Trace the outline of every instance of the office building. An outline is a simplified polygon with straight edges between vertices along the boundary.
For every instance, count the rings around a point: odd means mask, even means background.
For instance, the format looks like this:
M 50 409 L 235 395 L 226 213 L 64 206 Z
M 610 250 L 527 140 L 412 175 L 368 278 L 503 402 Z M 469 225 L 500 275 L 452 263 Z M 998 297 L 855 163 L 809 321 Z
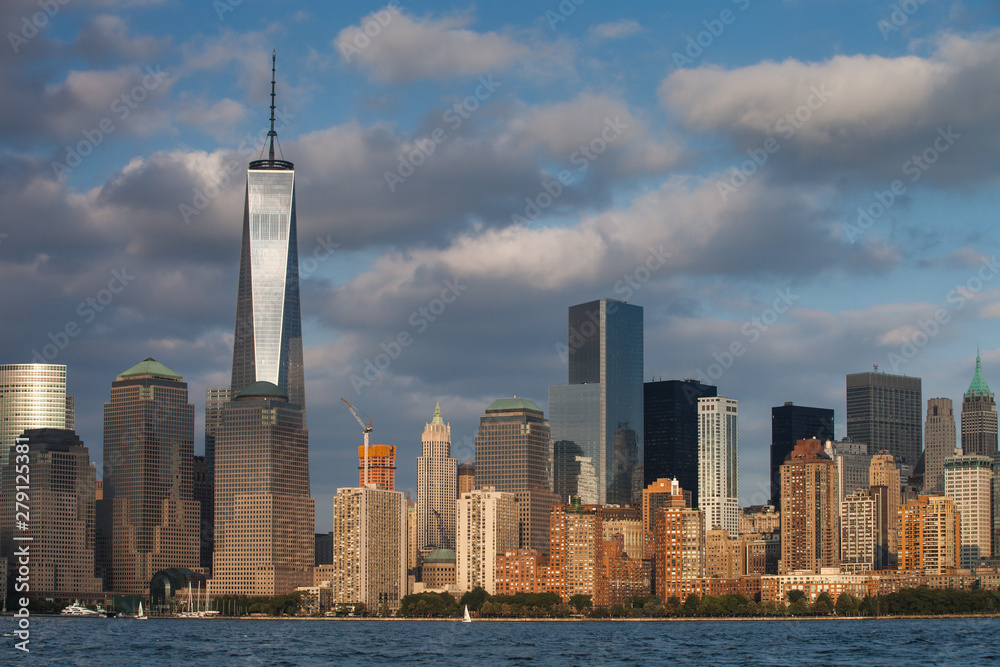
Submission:
M 457 500 L 456 581 L 459 591 L 469 591 L 478 586 L 493 596 L 497 590 L 497 557 L 518 547 L 518 519 L 514 494 L 498 491 L 491 487 L 483 487 L 466 494 Z
M 274 68 L 272 63 L 272 100 L 268 158 L 249 162 L 247 177 L 233 355 L 231 390 L 235 397 L 247 386 L 256 382 L 273 383 L 304 416 L 306 411 L 297 244 L 294 163 L 275 158 L 274 147 L 277 135 L 274 129 Z
M 209 572 L 212 565 L 214 510 L 214 485 L 211 479 L 207 458 L 203 456 L 193 456 L 192 475 L 193 497 L 199 504 L 200 511 L 199 516 L 199 557 L 200 567 Z
M 780 510 L 781 530 L 781 550 L 780 573 L 788 573 L 798 570 L 808 570 L 818 574 L 823 567 L 838 567 L 840 555 L 836 471 L 833 461 L 824 451 L 819 439 L 800 440 L 781 467 L 782 505 Z
M 924 477 L 924 492 L 942 492 L 944 488 L 944 469 L 943 465 L 946 458 L 954 455 L 956 446 L 956 426 L 953 410 L 952 400 L 947 398 L 930 398 L 927 403 L 927 414 L 925 424 Z
M 18 437 L 27 429 L 47 428 L 58 429 L 75 429 L 74 397 L 66 394 L 66 365 L 34 363 L 29 364 L 0 364 L 0 449 L 0 460 L 6 460 L 6 453 Z
M 559 503 L 559 498 L 552 491 L 551 480 L 553 444 L 549 424 L 540 408 L 531 400 L 516 397 L 496 400 L 489 406 L 481 419 L 475 442 L 476 473 L 476 487 L 481 488 L 491 487 L 497 491 L 515 494 L 519 521 L 519 544 L 513 546 L 523 549 L 533 548 L 547 554 L 549 549 L 549 514 L 551 506 Z
M 397 611 L 401 600 L 407 593 L 406 505 L 403 493 L 370 486 L 366 488 L 339 488 L 334 499 L 333 562 L 327 569 L 330 574 L 331 603 L 335 605 L 351 605 L 364 604 L 373 613 L 386 608 L 391 611 Z
M 979 564 L 979 560 L 992 556 L 992 497 L 993 457 L 977 454 L 964 454 L 947 458 L 944 463 L 945 485 L 945 495 L 954 499 L 956 507 L 961 517 L 960 541 L 960 567 L 971 568 Z
M 909 500 L 900 507 L 899 570 L 945 575 L 959 567 L 961 548 L 960 526 L 961 520 L 955 501 L 951 497 L 939 495 L 921 495 L 915 500 Z
M 417 459 L 417 549 L 429 546 L 453 549 L 455 545 L 455 516 L 458 461 L 451 457 L 451 436 L 450 425 L 444 423 L 439 403 L 437 404 L 431 422 L 426 424 L 421 439 L 421 455 Z
M 899 508 L 901 500 L 901 484 L 900 473 L 891 454 L 882 453 L 872 456 L 869 475 L 869 489 L 874 493 L 879 493 L 882 500 L 878 507 L 878 543 L 882 553 L 881 557 L 883 566 L 890 569 L 896 569 L 898 560 Z
M 216 438 L 215 515 L 215 548 L 212 590 L 215 594 L 272 596 L 292 592 L 296 587 L 313 585 L 312 569 L 315 560 L 314 501 L 309 494 L 308 436 L 302 411 L 289 401 L 281 389 L 269 382 L 256 382 L 245 387 L 224 407 Z
M 920 378 L 874 372 L 855 373 L 846 375 L 847 437 L 854 441 L 868 444 L 870 452 L 874 454 L 885 451 L 892 455 L 897 464 L 916 465 L 922 450 L 922 403 Z
M 560 440 L 554 442 L 553 468 L 554 492 L 561 503 L 568 503 L 574 498 L 579 498 L 583 504 L 596 504 L 599 496 L 597 474 L 593 459 L 583 455 L 583 450 L 580 445 L 571 440 Z
M 103 582 L 95 575 L 95 469 L 90 464 L 88 449 L 72 430 L 57 428 L 25 429 L 22 441 L 15 446 L 14 455 L 2 462 L 0 501 L 0 549 L 19 568 L 17 552 L 24 546 L 29 548 L 30 574 L 25 580 L 33 598 L 92 599 L 101 595 Z M 18 497 L 18 482 L 28 478 L 23 469 L 30 471 L 27 498 Z M 23 506 L 30 515 L 26 528 L 19 527 Z
M 991 458 L 998 452 L 998 423 L 995 397 L 983 377 L 980 357 L 977 352 L 975 373 L 969 387 L 963 398 L 961 418 L 961 446 L 963 454 L 980 454 Z
M 824 445 L 824 452 L 831 457 L 837 470 L 838 488 L 838 504 L 854 491 L 860 489 L 865 490 L 869 488 L 870 469 L 872 456 L 868 451 L 868 446 L 864 443 L 855 443 L 849 440 L 835 441 L 827 440 Z
M 682 488 L 691 493 L 692 506 L 698 505 L 698 398 L 717 396 L 717 387 L 694 380 L 669 380 L 644 383 L 644 488 L 659 480 L 676 478 Z
M 368 483 L 376 485 L 387 490 L 394 490 L 396 447 L 391 445 L 378 444 L 368 446 Z M 358 445 L 359 488 L 365 484 L 365 445 Z
M 215 435 L 221 421 L 222 408 L 230 401 L 232 396 L 230 387 L 206 387 L 205 416 L 205 466 L 207 470 L 207 488 L 198 499 L 201 503 L 201 523 L 202 529 L 201 564 L 203 568 L 210 568 L 212 563 L 212 555 L 214 551 L 214 518 L 215 514 L 214 501 L 215 469 Z M 196 474 L 196 486 L 198 481 Z
M 698 398 L 699 474 L 699 508 L 705 513 L 706 531 L 719 526 L 733 537 L 738 535 L 738 514 L 739 508 L 738 485 L 738 401 L 723 396 Z
M 794 448 L 798 440 L 807 439 L 817 439 L 823 442 L 834 439 L 834 409 L 799 406 L 790 401 L 781 406 L 773 407 L 771 411 L 772 423 L 771 427 L 772 437 L 770 451 L 770 504 L 776 507 L 781 507 L 780 467 Z
M 643 479 L 643 312 L 641 307 L 609 299 L 603 299 L 569 307 L 568 348 L 568 384 L 549 387 L 549 407 L 553 441 L 565 443 L 560 450 L 590 460 L 596 474 L 597 504 L 638 505 Z M 581 482 L 574 480 L 558 480 L 555 488 L 579 487 Z M 561 468 L 560 473 L 573 474 L 574 468 Z M 583 488 L 590 488 L 590 480 L 584 480 Z
M 315 547 L 314 566 L 327 565 L 332 564 L 333 560 L 333 532 L 327 533 L 315 533 Z

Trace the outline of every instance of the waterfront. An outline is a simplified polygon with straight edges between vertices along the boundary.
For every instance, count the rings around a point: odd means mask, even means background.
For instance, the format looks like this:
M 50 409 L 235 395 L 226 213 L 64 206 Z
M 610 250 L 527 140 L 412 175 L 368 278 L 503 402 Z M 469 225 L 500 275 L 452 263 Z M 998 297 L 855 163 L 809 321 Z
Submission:
M 1000 653 L 993 639 L 1000 628 L 1000 618 L 925 619 L 733 621 L 556 623 L 550 622 L 420 622 L 256 620 L 201 619 L 151 619 L 142 623 L 125 619 L 31 618 L 31 654 L 14 650 L 14 619 L 6 617 L 0 620 L 4 642 L 2 664 L 90 665 L 109 664 L 179 665 L 189 664 L 236 665 L 344 665 L 348 664 L 487 665 L 532 663 L 546 665 L 659 664 L 754 664 L 777 665 L 824 664 L 985 664 L 996 661 Z

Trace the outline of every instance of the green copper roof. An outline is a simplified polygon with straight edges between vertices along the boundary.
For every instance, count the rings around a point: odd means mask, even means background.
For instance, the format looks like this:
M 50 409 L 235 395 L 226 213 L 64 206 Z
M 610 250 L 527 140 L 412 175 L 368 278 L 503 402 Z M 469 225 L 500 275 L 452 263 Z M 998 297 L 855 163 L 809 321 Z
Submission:
M 968 390 L 965 394 L 965 397 L 969 398 L 977 396 L 988 396 L 992 398 L 993 394 L 990 390 L 982 374 L 981 361 L 979 353 L 977 352 L 976 369 Z
M 437 548 L 430 552 L 424 559 L 423 563 L 438 563 L 442 562 L 451 563 L 456 563 L 456 554 L 453 550 L 445 548 Z
M 487 408 L 487 412 L 496 411 L 506 411 L 529 410 L 539 412 L 543 412 L 534 402 L 529 399 L 519 398 L 511 398 L 497 399 Z
M 146 375 L 151 375 L 157 377 L 176 380 L 182 380 L 182 376 L 174 372 L 151 357 L 146 358 L 146 359 L 118 375 L 116 379 L 119 380 Z
M 437 402 L 433 418 L 431 423 L 436 424 L 443 425 L 444 423 L 443 418 L 441 413 L 440 404 L 441 403 Z
M 256 398 L 278 398 L 288 400 L 288 397 L 277 386 L 272 383 L 264 381 L 258 381 L 244 387 L 235 398 L 237 399 Z

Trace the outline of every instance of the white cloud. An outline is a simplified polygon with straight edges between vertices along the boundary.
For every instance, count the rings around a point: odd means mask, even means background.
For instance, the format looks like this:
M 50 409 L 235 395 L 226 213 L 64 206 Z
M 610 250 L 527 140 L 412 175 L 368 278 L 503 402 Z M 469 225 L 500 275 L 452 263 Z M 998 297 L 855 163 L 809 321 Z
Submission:
M 642 28 L 636 20 L 630 19 L 622 19 L 620 20 L 591 26 L 588 33 L 591 38 L 597 40 L 612 40 L 624 38 L 641 32 Z

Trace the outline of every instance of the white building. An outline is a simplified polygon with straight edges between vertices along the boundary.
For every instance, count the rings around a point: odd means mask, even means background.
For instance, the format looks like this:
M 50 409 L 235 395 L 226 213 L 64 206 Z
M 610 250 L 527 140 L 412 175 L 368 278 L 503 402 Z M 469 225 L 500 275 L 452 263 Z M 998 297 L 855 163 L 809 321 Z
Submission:
M 457 512 L 456 584 L 460 591 L 469 591 L 478 586 L 495 595 L 497 575 L 496 558 L 507 551 L 518 548 L 519 540 L 518 513 L 514 494 L 494 491 L 494 487 L 486 487 L 462 495 L 456 502 Z
M 882 569 L 882 556 L 883 550 L 879 548 L 879 534 L 878 517 L 880 500 L 884 494 L 872 493 L 865 489 L 857 489 L 845 497 L 841 503 L 840 518 L 841 540 L 841 568 L 847 572 L 856 573 Z
M 979 559 L 991 556 L 992 525 L 991 514 L 991 487 L 993 472 L 993 461 L 991 457 L 974 454 L 947 457 L 944 462 L 944 473 L 945 495 L 954 499 L 960 518 L 960 541 L 961 545 L 960 564 L 962 568 L 976 567 Z
M 418 550 L 429 545 L 441 548 L 455 548 L 455 503 L 457 496 L 457 459 L 451 457 L 450 425 L 445 424 L 438 404 L 431 422 L 426 424 L 422 437 L 422 453 L 417 459 L 417 520 L 416 529 L 417 543 L 414 548 Z
M 716 526 L 726 530 L 731 537 L 737 537 L 739 524 L 738 475 L 738 403 L 735 399 L 720 396 L 698 398 L 698 466 L 699 484 L 698 488 L 699 508 L 704 511 L 706 532 Z

